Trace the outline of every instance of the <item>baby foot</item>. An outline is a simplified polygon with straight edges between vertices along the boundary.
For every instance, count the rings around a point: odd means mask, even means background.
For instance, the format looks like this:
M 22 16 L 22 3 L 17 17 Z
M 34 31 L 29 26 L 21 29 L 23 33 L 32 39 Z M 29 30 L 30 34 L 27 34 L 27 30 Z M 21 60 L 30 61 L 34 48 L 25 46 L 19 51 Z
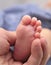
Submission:
M 27 15 L 23 17 L 20 23 L 17 28 L 16 33 L 17 36 L 15 45 L 14 50 L 13 56 L 15 60 L 19 60 L 20 61 L 24 60 L 28 58 L 31 52 L 31 47 L 32 41 L 35 39 L 34 34 L 37 38 L 38 37 L 40 36 L 37 34 L 35 35 L 35 32 L 40 32 L 41 30 L 41 24 L 40 20 L 36 20 L 38 19 L 34 17 L 31 19 L 31 17 Z

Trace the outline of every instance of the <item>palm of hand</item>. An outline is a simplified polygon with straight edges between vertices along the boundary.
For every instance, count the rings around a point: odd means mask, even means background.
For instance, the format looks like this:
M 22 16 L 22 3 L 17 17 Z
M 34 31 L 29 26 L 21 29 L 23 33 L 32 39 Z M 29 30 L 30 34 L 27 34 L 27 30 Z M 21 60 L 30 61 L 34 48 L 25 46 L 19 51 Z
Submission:
M 32 43 L 32 45 L 31 45 L 31 54 L 30 57 L 28 59 L 27 62 L 25 62 L 24 64 L 19 61 L 15 61 L 12 56 L 12 53 L 9 51 L 10 45 L 13 45 L 11 43 L 14 43 L 16 37 L 15 32 L 8 32 L 7 31 L 5 32 L 5 30 L 2 29 L 0 29 L 0 65 L 44 65 L 47 61 L 46 59 L 47 59 L 47 54 L 49 54 L 47 53 L 47 47 L 46 46 L 48 45 L 45 42 L 43 46 L 44 46 L 44 50 L 42 50 L 41 44 L 39 44 L 39 41 L 37 45 L 37 39 L 36 40 L 34 40 L 34 42 Z M 45 57 L 44 56 L 42 61 L 42 54 L 43 54 L 43 51 L 45 52 L 44 55 Z M 40 63 L 42 63 L 40 64 Z M 12 41 L 13 40 L 13 41 Z M 36 42 L 36 43 L 35 42 Z M 37 51 L 38 50 L 38 51 Z M 46 51 L 46 52 L 45 51 Z M 46 55 L 46 56 L 45 55 Z M 36 60 L 36 61 L 35 61 Z
M 22 63 L 20 62 L 14 61 L 14 58 L 13 60 L 11 52 L 8 52 L 7 54 L 0 56 L 0 65 L 22 65 Z

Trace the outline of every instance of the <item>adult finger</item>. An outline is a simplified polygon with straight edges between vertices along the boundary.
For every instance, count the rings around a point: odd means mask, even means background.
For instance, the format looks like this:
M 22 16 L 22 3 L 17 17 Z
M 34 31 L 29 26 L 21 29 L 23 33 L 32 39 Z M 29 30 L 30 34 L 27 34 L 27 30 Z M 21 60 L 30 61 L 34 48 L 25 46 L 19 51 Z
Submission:
M 14 45 L 13 44 L 16 38 L 16 36 L 15 32 L 7 31 L 1 28 L 0 29 L 0 55 L 3 55 L 7 53 L 8 51 L 9 53 L 10 45 Z
M 40 65 L 46 65 L 48 60 L 49 60 L 50 56 L 48 45 L 46 40 L 44 39 L 46 38 L 41 38 L 41 44 L 43 51 L 43 58 Z
M 23 64 L 25 65 L 40 65 L 43 55 L 43 54 L 40 41 L 41 40 L 37 39 L 33 41 L 31 49 L 31 55 L 26 63 Z

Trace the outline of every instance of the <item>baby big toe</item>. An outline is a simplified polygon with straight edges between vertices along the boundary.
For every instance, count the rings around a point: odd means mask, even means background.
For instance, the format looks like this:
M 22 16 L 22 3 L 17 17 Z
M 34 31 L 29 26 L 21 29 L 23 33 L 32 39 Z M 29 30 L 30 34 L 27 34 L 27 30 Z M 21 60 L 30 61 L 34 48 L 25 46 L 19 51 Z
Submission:
M 21 21 L 21 23 L 25 25 L 29 25 L 31 21 L 31 17 L 29 15 L 25 15 L 25 17 L 24 15 Z

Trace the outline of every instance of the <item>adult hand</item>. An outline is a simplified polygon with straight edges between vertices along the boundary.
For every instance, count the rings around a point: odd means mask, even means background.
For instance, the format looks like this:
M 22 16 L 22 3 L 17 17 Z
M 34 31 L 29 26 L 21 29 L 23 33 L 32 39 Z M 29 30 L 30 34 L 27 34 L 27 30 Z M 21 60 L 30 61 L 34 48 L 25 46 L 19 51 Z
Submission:
M 41 44 L 39 42 L 37 43 L 37 39 L 36 40 L 32 42 L 32 46 L 31 46 L 31 54 L 30 57 L 28 59 L 25 63 L 23 63 L 19 61 L 16 61 L 13 59 L 13 57 L 12 57 L 12 52 L 9 50 L 11 45 L 14 45 L 15 40 L 16 41 L 16 33 L 15 32 L 7 31 L 1 28 L 0 28 L 0 65 L 44 65 L 46 63 L 46 59 L 47 57 L 45 58 L 45 60 L 43 61 L 44 58 L 43 55 L 46 55 L 47 52 L 44 53 L 44 54 L 43 54 L 43 51 L 45 51 L 45 49 L 44 50 L 42 50 Z M 47 51 L 46 45 L 43 46 L 43 49 L 45 47 Z M 39 44 L 38 43 L 39 43 Z M 43 59 L 42 59 L 43 58 Z M 45 62 L 44 62 L 45 61 Z

